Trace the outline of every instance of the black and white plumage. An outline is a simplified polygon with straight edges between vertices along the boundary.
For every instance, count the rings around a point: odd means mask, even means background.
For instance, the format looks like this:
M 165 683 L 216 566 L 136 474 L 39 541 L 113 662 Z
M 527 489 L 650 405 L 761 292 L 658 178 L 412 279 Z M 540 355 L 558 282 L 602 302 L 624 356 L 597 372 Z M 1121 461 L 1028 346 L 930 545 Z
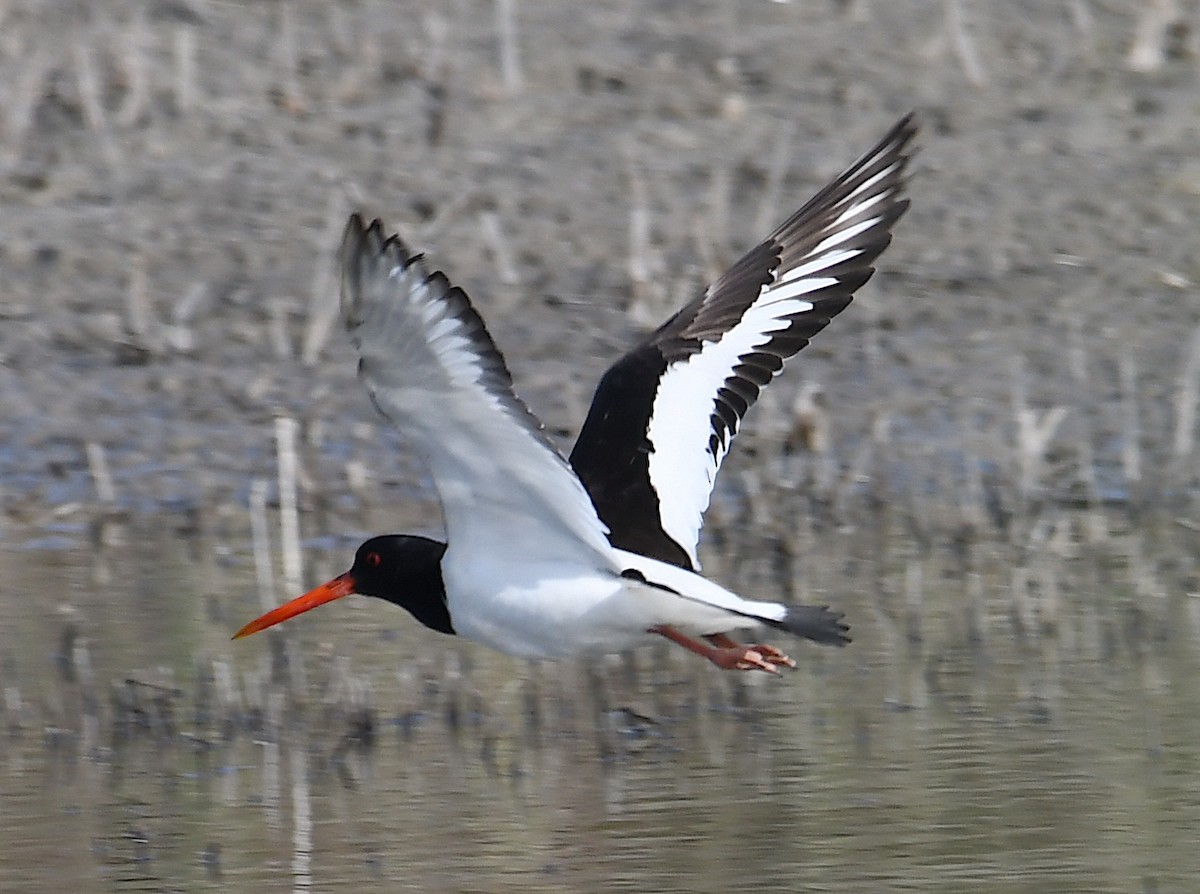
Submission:
M 915 123 L 912 115 L 903 119 L 877 144 L 696 298 L 611 367 L 601 381 L 571 457 L 572 466 L 588 490 L 602 519 L 610 526 L 613 545 L 696 570 L 699 566 L 696 551 L 702 519 L 718 470 L 749 407 L 784 364 L 851 302 L 853 295 L 873 274 L 872 262 L 890 243 L 892 226 L 909 205 L 901 196 Z
M 725 667 L 769 670 L 792 661 L 772 646 L 739 646 L 725 632 L 755 622 L 825 643 L 847 643 L 841 615 L 824 608 L 745 599 L 694 573 L 700 524 L 720 463 L 758 391 L 840 310 L 873 272 L 870 264 L 888 244 L 891 227 L 908 206 L 901 196 L 916 126 L 911 115 L 703 293 L 607 371 L 568 464 L 514 391 L 506 365 L 466 295 L 375 223 L 351 216 L 342 244 L 342 313 L 360 358 L 360 374 L 378 410 L 403 433 L 429 469 L 444 511 L 448 544 L 400 534 L 374 538 L 360 548 L 351 571 L 245 626 L 237 636 L 255 632 L 331 599 L 358 592 L 396 602 L 431 628 L 464 636 L 512 654 L 536 659 L 622 650 L 663 635 Z

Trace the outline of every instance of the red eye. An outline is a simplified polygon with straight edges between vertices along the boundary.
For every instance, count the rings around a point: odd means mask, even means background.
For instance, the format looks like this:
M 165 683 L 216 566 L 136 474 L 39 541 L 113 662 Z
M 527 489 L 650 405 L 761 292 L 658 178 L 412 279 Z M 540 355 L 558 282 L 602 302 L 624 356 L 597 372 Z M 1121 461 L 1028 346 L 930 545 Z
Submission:
M 379 553 L 375 552 L 369 552 L 366 558 L 369 564 L 374 567 L 378 567 L 381 563 L 381 557 Z

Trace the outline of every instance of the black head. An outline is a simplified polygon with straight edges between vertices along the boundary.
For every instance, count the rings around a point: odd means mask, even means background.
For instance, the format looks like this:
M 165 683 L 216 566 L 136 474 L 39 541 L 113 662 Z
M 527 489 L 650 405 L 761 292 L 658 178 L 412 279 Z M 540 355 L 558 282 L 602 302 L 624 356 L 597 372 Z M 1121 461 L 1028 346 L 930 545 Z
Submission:
M 445 544 L 428 538 L 408 535 L 382 535 L 371 538 L 360 546 L 356 553 L 353 565 L 346 575 L 352 582 L 354 592 L 388 601 L 408 611 L 424 625 L 444 633 L 453 633 L 446 602 L 446 595 L 441 573 L 440 562 L 446 548 Z
M 349 571 L 247 624 L 233 638 L 239 638 L 262 630 L 330 601 L 355 593 L 383 599 L 405 609 L 427 627 L 448 634 L 454 633 L 447 605 L 440 564 L 447 545 L 428 538 L 405 535 L 384 535 L 369 539 L 357 551 L 353 565 Z

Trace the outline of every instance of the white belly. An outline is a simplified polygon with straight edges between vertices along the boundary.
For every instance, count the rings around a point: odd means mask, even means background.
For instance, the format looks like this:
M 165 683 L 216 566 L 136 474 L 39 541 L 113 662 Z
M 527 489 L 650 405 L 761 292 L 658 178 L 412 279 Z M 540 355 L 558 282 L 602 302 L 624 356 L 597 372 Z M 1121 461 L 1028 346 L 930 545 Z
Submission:
M 563 658 L 570 655 L 605 654 L 644 645 L 656 637 L 648 631 L 657 624 L 669 624 L 693 636 L 732 628 L 729 614 L 603 570 L 583 575 L 576 564 L 558 571 L 541 566 L 534 572 L 509 565 L 488 571 L 475 564 L 469 568 L 445 559 L 442 566 L 452 621 L 456 634 L 519 658 Z M 498 586 L 488 587 L 486 581 L 496 581 Z
M 630 594 L 619 578 L 598 575 L 580 580 L 578 576 L 546 575 L 525 581 L 514 580 L 508 568 L 502 586 L 477 590 L 455 573 L 453 563 L 444 563 L 443 567 L 453 625 L 458 635 L 522 658 L 554 658 L 577 654 L 600 653 L 631 648 L 651 639 L 646 629 L 654 623 L 637 607 L 635 594 Z M 473 574 L 469 578 L 478 587 L 480 578 Z
M 613 570 L 589 570 L 571 562 L 557 568 L 541 562 L 523 565 L 512 554 L 502 562 L 480 562 L 478 553 L 455 554 L 453 544 L 443 557 L 442 568 L 454 630 L 460 635 L 511 655 L 534 659 L 609 653 L 639 646 L 656 639 L 649 629 L 664 623 L 692 636 L 726 631 L 746 621 L 722 608 L 620 576 Z M 633 557 L 657 576 L 670 573 L 669 586 L 687 589 L 699 588 L 708 596 L 747 606 L 736 596 L 689 572 L 640 557 Z M 622 552 L 618 558 L 631 558 Z

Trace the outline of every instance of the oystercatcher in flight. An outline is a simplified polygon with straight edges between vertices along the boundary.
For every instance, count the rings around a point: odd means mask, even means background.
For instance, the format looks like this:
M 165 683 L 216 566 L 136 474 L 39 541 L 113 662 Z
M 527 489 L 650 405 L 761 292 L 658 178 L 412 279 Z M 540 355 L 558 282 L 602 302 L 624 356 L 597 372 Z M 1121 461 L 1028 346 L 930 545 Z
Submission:
M 428 467 L 442 505 L 448 544 L 417 536 L 384 534 L 359 547 L 351 570 L 244 626 L 234 638 L 252 634 L 331 600 L 358 593 L 394 602 L 433 630 L 465 637 L 513 655 L 537 659 L 619 651 L 665 637 L 727 669 L 776 671 L 795 662 L 774 646 L 738 644 L 728 631 L 761 625 L 834 646 L 849 642 L 842 614 L 824 607 L 747 600 L 698 575 L 696 545 L 715 476 L 745 413 L 782 366 L 847 305 L 873 272 L 872 263 L 890 242 L 891 228 L 909 205 L 902 197 L 917 124 L 911 114 L 898 122 L 886 136 L 696 298 L 611 367 L 600 383 L 568 463 L 513 388 L 509 370 L 466 294 L 426 264 L 378 220 L 367 226 L 356 213 L 348 221 L 340 251 L 343 320 L 360 355 L 359 374 L 379 412 L 401 432 Z

